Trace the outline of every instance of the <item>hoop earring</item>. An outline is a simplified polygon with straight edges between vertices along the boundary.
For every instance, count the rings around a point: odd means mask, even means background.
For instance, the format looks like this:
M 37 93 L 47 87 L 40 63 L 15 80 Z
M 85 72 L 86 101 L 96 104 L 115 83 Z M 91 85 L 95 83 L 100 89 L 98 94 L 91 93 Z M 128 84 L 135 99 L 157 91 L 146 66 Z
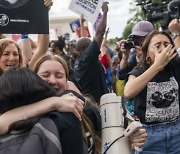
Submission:
M 149 56 L 147 56 L 146 58 L 146 62 L 149 66 L 153 63 L 152 62 Z

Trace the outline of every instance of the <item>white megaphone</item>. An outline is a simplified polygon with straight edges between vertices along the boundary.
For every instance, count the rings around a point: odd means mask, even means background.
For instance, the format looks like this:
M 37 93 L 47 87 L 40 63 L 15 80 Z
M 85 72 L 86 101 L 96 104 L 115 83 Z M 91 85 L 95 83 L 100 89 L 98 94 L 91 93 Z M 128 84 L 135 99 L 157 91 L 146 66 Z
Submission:
M 131 147 L 131 143 L 130 145 L 129 140 L 127 137 L 132 133 L 138 129 L 142 126 L 140 123 L 132 123 L 126 130 L 124 127 L 124 120 L 122 104 L 122 97 L 118 96 L 114 93 L 109 93 L 102 96 L 100 102 L 100 106 L 102 125 L 102 142 L 101 153 L 104 154 L 133 154 L 132 148 Z M 115 140 L 122 135 L 122 138 L 119 138 L 116 142 Z

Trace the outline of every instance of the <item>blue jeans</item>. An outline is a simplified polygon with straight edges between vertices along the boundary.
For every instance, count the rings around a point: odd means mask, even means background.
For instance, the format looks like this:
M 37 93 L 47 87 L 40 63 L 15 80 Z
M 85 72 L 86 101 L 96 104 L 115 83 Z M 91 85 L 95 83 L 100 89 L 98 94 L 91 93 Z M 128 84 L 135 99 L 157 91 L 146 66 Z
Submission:
M 135 154 L 180 154 L 180 119 L 177 120 L 172 122 L 170 122 L 157 124 L 151 125 L 144 125 L 144 127 L 146 130 L 147 134 L 147 138 L 145 143 L 143 147 L 141 152 L 137 151 L 135 151 Z

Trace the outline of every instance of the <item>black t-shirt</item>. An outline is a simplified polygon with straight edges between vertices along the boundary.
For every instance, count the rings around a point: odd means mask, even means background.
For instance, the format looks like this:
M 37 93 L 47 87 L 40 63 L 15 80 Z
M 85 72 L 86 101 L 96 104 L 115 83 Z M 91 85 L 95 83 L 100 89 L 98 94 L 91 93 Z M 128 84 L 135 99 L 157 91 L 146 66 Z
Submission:
M 78 57 L 75 62 L 75 65 L 73 73 L 74 77 L 74 81 L 77 87 L 85 94 L 90 94 L 94 97 L 97 102 L 99 102 L 102 95 L 106 93 L 108 93 L 108 88 L 106 82 L 106 78 L 104 70 L 101 63 L 100 62 L 98 57 L 100 52 L 99 46 L 95 40 L 93 40 L 93 41 L 86 50 L 81 53 Z
M 180 86 L 179 77 L 179 67 L 177 64 L 176 66 L 171 63 L 169 63 L 164 70 L 159 72 L 147 85 L 138 95 L 134 97 L 135 113 L 140 119 L 141 122 L 147 124 L 159 123 L 164 122 L 169 122 L 174 120 L 178 118 L 179 116 L 180 109 L 179 108 L 179 84 Z M 137 77 L 141 75 L 143 72 L 141 69 L 135 68 L 129 74 L 133 75 Z
M 68 113 L 55 111 L 50 113 L 49 112 L 49 117 L 53 120 L 56 125 L 59 132 L 60 140 L 62 146 L 62 150 L 63 154 L 85 154 L 87 150 L 85 145 L 84 142 L 82 134 L 82 129 L 80 121 L 77 119 L 73 113 Z
M 49 117 L 53 120 L 57 127 L 59 132 L 61 144 L 62 144 L 62 150 L 64 154 L 85 154 L 87 150 L 84 142 L 82 132 L 82 128 L 81 123 L 73 113 L 68 113 L 55 111 L 49 113 Z M 65 91 L 59 95 L 57 96 L 62 96 L 69 93 L 73 93 L 74 95 L 80 99 L 85 102 L 85 99 L 78 93 L 72 90 L 67 90 Z

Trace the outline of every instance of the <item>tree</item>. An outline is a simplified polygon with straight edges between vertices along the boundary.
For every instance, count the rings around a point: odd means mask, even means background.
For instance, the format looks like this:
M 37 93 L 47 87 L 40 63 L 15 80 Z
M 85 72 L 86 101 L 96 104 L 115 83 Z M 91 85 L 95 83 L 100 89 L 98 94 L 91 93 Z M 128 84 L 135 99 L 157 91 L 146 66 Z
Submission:
M 129 23 L 129 25 L 128 23 L 124 30 L 122 34 L 122 38 L 126 39 L 126 37 L 127 39 L 130 34 L 132 29 L 132 27 L 135 25 L 133 23 Z

